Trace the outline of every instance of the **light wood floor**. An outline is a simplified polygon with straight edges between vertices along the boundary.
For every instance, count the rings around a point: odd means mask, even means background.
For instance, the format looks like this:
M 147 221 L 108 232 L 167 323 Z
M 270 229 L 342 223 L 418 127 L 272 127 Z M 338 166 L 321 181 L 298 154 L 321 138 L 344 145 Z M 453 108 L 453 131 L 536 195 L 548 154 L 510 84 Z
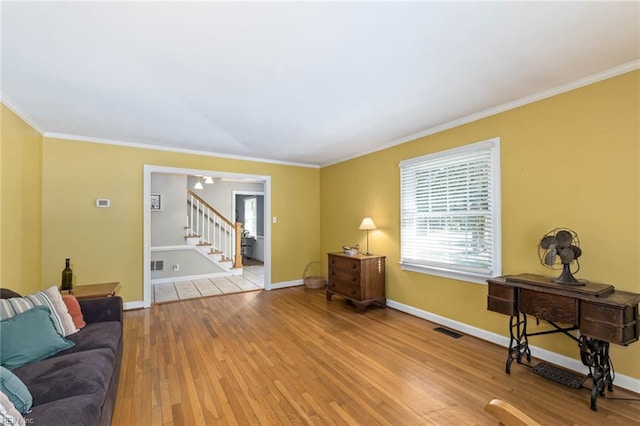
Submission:
M 339 297 L 327 303 L 323 291 L 297 287 L 280 290 L 252 292 L 190 300 L 125 313 L 124 355 L 113 425 L 154 425 L 255 424 L 274 425 L 307 424 L 417 425 L 428 424 L 496 424 L 482 409 L 494 397 L 510 401 L 543 425 L 581 424 L 586 425 L 640 424 L 640 402 L 599 398 L 597 413 L 589 409 L 589 391 L 571 389 L 537 376 L 524 366 L 513 364 L 511 376 L 504 373 L 505 349 L 469 336 L 456 339 L 434 331 L 434 324 L 392 309 L 371 308 L 361 315 Z M 616 388 L 613 397 L 639 399 L 639 395 Z

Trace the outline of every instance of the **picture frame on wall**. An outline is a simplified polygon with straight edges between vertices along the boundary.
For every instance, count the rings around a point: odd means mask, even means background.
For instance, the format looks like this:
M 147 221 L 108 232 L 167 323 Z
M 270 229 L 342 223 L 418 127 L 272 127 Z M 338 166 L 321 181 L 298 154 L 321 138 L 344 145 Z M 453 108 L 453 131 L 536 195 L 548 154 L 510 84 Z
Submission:
M 163 207 L 162 200 L 162 195 L 158 193 L 151 193 L 150 196 L 150 210 L 153 211 L 161 211 Z

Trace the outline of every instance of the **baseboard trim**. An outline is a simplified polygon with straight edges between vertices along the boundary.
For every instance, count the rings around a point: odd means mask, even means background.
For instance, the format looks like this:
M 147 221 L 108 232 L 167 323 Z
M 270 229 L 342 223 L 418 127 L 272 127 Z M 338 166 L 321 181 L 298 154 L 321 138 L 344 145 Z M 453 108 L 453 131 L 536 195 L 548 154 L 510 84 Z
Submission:
M 387 299 L 387 306 L 409 314 L 453 329 L 495 344 L 507 348 L 509 345 L 509 338 L 501 335 L 454 320 L 395 301 Z M 579 360 L 563 355 L 530 344 L 532 352 L 536 358 L 540 359 L 582 374 L 588 374 L 588 368 L 582 364 Z M 614 385 L 636 393 L 640 393 L 640 380 L 616 372 Z
M 144 303 L 143 301 L 135 301 L 133 302 L 127 302 L 123 303 L 123 310 L 128 310 L 141 309 L 145 308 Z
M 271 290 L 279 289 L 304 285 L 304 281 L 301 279 L 297 280 L 294 280 L 285 282 L 273 283 L 271 285 Z

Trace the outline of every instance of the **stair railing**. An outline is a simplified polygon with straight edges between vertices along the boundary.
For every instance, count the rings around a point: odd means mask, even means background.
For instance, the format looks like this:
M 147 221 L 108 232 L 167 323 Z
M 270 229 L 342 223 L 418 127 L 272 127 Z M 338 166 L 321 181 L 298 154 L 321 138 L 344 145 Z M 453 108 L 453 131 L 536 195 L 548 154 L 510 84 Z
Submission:
M 241 223 L 234 223 L 227 219 L 214 208 L 192 191 L 187 188 L 187 216 L 186 237 L 199 237 L 200 244 L 211 245 L 212 250 L 216 251 L 221 253 L 224 260 L 232 260 L 234 268 L 242 267 L 242 258 L 240 242 L 241 227 Z

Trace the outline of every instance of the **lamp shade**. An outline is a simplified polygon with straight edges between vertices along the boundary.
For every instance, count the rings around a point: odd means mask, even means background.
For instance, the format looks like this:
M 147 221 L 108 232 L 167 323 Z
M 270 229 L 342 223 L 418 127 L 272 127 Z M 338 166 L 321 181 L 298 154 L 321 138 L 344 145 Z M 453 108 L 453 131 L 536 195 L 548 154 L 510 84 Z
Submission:
M 373 230 L 377 229 L 377 228 L 371 217 L 365 217 L 362 221 L 359 227 L 359 230 Z
M 203 189 L 203 186 L 199 179 L 194 186 L 194 189 L 198 189 L 199 190 Z

